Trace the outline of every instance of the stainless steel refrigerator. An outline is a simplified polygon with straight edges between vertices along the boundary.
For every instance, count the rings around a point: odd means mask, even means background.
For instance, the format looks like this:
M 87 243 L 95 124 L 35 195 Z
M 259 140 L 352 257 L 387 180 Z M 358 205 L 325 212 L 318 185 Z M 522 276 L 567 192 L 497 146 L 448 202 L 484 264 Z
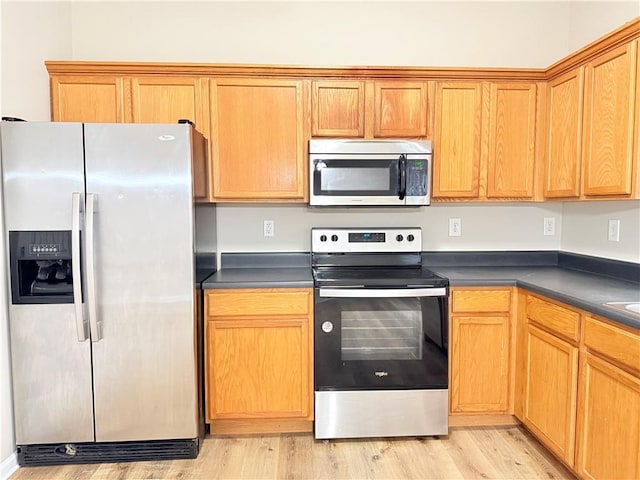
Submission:
M 1 122 L 0 131 L 5 229 L 8 265 L 10 341 L 12 365 L 13 402 L 18 460 L 21 465 L 165 458 L 192 458 L 197 455 L 203 428 L 199 369 L 201 341 L 194 294 L 194 212 L 192 196 L 192 157 L 204 140 L 189 124 L 109 124 Z

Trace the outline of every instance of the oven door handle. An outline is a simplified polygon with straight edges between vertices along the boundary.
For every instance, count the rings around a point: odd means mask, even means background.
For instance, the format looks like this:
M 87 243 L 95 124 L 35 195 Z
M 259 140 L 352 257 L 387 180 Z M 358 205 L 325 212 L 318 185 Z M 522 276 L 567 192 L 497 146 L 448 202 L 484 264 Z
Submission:
M 378 289 L 362 288 L 358 289 L 338 288 L 319 288 L 319 297 L 350 298 L 399 298 L 422 297 L 435 297 L 446 296 L 446 288 L 411 288 L 389 289 Z

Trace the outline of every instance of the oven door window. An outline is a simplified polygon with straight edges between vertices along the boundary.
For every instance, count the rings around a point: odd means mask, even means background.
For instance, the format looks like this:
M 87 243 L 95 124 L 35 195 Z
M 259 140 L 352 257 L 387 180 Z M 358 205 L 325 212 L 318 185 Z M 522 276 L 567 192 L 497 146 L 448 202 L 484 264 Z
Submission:
M 398 196 L 400 185 L 398 169 L 398 160 L 379 160 L 375 159 L 359 160 L 317 160 L 314 167 L 313 176 L 314 195 L 331 196 Z
M 422 319 L 419 309 L 409 310 L 381 311 L 361 310 L 345 311 L 341 312 L 341 357 L 342 361 L 399 360 L 422 360 Z
M 316 295 L 315 314 L 316 329 L 315 336 L 315 376 L 316 390 L 446 388 L 448 383 L 447 298 L 443 297 L 375 298 L 324 298 Z

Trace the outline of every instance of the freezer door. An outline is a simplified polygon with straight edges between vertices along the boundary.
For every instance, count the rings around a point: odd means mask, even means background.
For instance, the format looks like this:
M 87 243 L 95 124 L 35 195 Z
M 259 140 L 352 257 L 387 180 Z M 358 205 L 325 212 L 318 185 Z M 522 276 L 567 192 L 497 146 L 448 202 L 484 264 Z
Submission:
M 87 293 L 90 304 L 95 287 L 96 317 L 92 331 L 96 440 L 102 442 L 113 441 L 194 438 L 198 436 L 198 411 L 196 361 L 196 344 L 193 296 L 193 210 L 191 180 L 191 134 L 189 125 L 127 125 L 85 124 L 87 218 L 91 215 L 90 195 L 93 195 L 93 232 L 87 232 L 87 258 Z M 87 231 L 92 220 L 86 218 Z
M 12 363 L 13 399 L 16 440 L 17 445 L 29 444 L 94 441 L 90 341 L 80 341 L 74 304 L 9 305 L 9 317 Z M 5 245 L 9 246 L 7 230 L 72 230 L 72 193 L 84 193 L 82 124 L 68 123 L 2 122 L 1 131 L 3 193 L 3 208 L 5 220 Z

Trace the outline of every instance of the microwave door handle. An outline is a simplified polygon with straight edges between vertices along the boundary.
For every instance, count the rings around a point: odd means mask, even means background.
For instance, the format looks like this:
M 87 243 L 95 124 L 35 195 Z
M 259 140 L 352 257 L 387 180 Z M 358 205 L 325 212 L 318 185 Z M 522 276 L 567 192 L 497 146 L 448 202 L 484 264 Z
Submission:
M 406 155 L 402 154 L 399 158 L 398 163 L 399 161 L 399 184 L 400 182 L 399 189 L 399 200 L 404 200 L 406 193 L 406 166 L 407 162 L 406 159 Z

